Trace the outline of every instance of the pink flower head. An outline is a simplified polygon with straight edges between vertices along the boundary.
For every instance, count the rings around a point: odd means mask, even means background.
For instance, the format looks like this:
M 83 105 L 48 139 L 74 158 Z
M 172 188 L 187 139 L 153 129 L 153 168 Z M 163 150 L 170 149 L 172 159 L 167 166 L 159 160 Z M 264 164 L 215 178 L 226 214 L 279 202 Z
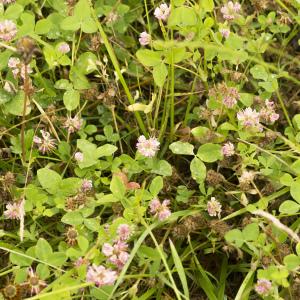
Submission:
M 262 127 L 260 123 L 260 114 L 254 109 L 252 109 L 249 107 L 244 110 L 238 112 L 237 115 L 237 119 L 241 122 L 242 126 L 248 129 L 256 131 L 262 131 Z
M 224 19 L 227 20 L 233 20 L 240 11 L 241 10 L 241 6 L 238 2 L 232 3 L 234 2 L 230 1 L 228 3 L 224 5 L 221 9 L 221 13 L 222 13 Z
M 164 3 L 162 4 L 158 7 L 156 8 L 154 12 L 154 16 L 159 20 L 166 21 L 168 18 L 170 14 L 171 9 L 169 8 L 171 7 Z
M 102 248 L 102 252 L 107 258 L 108 256 L 108 261 L 110 262 L 116 266 L 120 269 L 124 266 L 127 261 L 129 257 L 129 255 L 127 251 L 128 249 L 128 245 L 124 242 L 120 240 L 118 240 L 112 245 L 108 243 L 104 243 L 104 244 Z
M 160 144 L 158 140 L 157 139 L 152 137 L 148 139 L 143 135 L 139 137 L 136 146 L 139 153 L 146 157 L 154 157 L 157 152 L 159 149 Z
M 5 20 L 1 22 L 0 23 L 0 39 L 4 40 L 5 41 L 10 41 L 15 37 L 17 33 L 17 29 L 16 25 L 13 21 L 9 20 Z
M 230 34 L 230 30 L 226 28 L 223 28 L 219 30 L 222 36 L 226 39 L 228 38 Z
M 47 152 L 50 152 L 54 150 L 56 146 L 56 140 L 51 138 L 50 133 L 43 130 L 40 130 L 40 132 L 42 136 L 42 138 L 35 136 L 34 135 L 33 142 L 39 146 L 38 150 L 44 154 Z
M 261 109 L 259 114 L 261 119 L 263 120 L 261 121 L 269 124 L 272 124 L 279 119 L 279 113 L 278 115 L 275 111 L 275 105 L 273 101 L 266 100 L 265 103 L 265 107 L 264 107 Z
M 256 284 L 255 287 L 255 291 L 260 295 L 264 295 L 264 296 L 268 295 L 272 287 L 272 283 L 269 280 L 265 279 L 259 279 Z
M 63 126 L 63 127 L 67 129 L 69 133 L 73 133 L 80 130 L 83 124 L 83 120 L 81 119 L 77 116 L 73 117 L 75 118 L 69 117 L 67 118 Z
M 93 188 L 93 185 L 92 180 L 84 179 L 83 179 L 81 187 L 81 191 L 85 193 L 89 191 Z
M 169 208 L 170 200 L 164 200 L 161 204 L 160 201 L 156 198 L 150 202 L 150 212 L 161 221 L 162 221 L 168 218 L 171 214 L 171 212 Z
M 76 152 L 74 155 L 75 160 L 78 162 L 82 162 L 84 158 L 84 156 L 82 152 Z
M 34 272 L 32 268 L 30 267 L 28 270 L 28 278 L 27 282 L 29 287 L 31 291 L 31 295 L 35 294 L 35 295 L 39 294 L 41 290 L 45 288 L 47 285 L 45 281 L 40 279 L 39 279 L 38 275 Z
M 222 207 L 219 201 L 217 201 L 215 197 L 211 197 L 211 199 L 207 204 L 207 210 L 209 215 L 212 216 L 218 216 L 219 219 L 221 217 Z
M 240 98 L 240 96 L 237 89 L 233 87 L 227 87 L 227 89 L 226 93 L 223 97 L 223 103 L 226 107 L 231 108 L 235 107 L 234 106 Z
M 20 59 L 15 57 L 11 57 L 8 62 L 8 66 L 12 71 L 14 78 L 16 78 L 19 76 L 21 76 L 22 79 L 25 79 L 25 74 L 27 71 L 27 75 L 28 74 L 32 73 L 32 70 L 30 66 L 23 63 L 21 63 Z M 25 68 L 26 68 L 26 72 L 25 73 Z
M 64 42 L 60 44 L 58 48 L 58 51 L 62 53 L 63 54 L 65 54 L 69 52 L 70 50 L 70 46 L 65 42 Z
M 245 185 L 249 184 L 254 180 L 255 174 L 253 171 L 247 171 L 245 169 L 239 179 L 240 184 L 245 184 Z
M 140 33 L 140 36 L 139 41 L 142 46 L 146 46 L 146 45 L 150 44 L 151 40 L 151 35 L 144 31 L 145 32 Z
M 235 151 L 234 146 L 231 142 L 227 142 L 227 143 L 223 145 L 222 150 L 222 154 L 227 157 L 229 157 L 235 154 Z
M 23 211 L 22 207 L 21 202 L 11 202 L 7 204 L 6 205 L 6 209 L 4 212 L 4 216 L 8 219 L 13 219 L 20 220 L 22 217 Z
M 14 2 L 17 0 L 1 0 L 0 3 L 7 4 L 9 4 Z
M 93 282 L 99 287 L 106 285 L 113 285 L 117 278 L 117 272 L 110 269 L 106 269 L 104 266 L 100 265 L 101 266 L 97 266 L 94 264 L 88 268 L 87 274 L 86 278 L 88 282 Z
M 126 240 L 130 237 L 131 233 L 131 229 L 129 225 L 125 224 L 121 224 L 118 226 L 117 233 L 118 235 L 120 240 L 124 241 Z

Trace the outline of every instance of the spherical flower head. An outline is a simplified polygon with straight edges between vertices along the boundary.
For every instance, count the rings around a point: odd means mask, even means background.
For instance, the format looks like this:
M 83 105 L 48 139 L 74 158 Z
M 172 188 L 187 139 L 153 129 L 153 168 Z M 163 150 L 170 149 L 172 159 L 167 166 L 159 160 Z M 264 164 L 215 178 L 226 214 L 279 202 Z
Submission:
M 265 107 L 264 107 L 261 109 L 259 114 L 262 121 L 263 122 L 267 123 L 272 124 L 279 119 L 279 113 L 278 115 L 275 111 L 275 105 L 273 101 L 266 100 L 265 103 Z
M 74 155 L 75 160 L 78 162 L 82 162 L 84 158 L 84 156 L 82 152 L 76 152 Z
M 228 3 L 224 5 L 221 9 L 221 13 L 222 13 L 224 19 L 227 20 L 233 20 L 238 13 L 239 13 L 241 9 L 241 5 L 238 2 L 234 3 L 231 1 L 228 2 Z
M 63 126 L 63 127 L 67 129 L 69 133 L 73 133 L 80 130 L 83 124 L 83 120 L 81 119 L 77 116 L 73 117 L 68 117 L 65 122 Z
M 255 174 L 253 171 L 247 171 L 245 169 L 239 179 L 240 184 L 246 184 L 246 185 L 251 183 L 254 180 Z
M 164 3 L 162 4 L 158 7 L 156 8 L 154 12 L 154 16 L 159 20 L 166 21 L 168 18 L 170 14 L 171 9 L 169 8 L 171 7 Z
M 86 278 L 88 282 L 92 282 L 96 284 L 96 286 L 100 287 L 106 285 L 113 285 L 117 278 L 117 272 L 109 269 L 106 269 L 103 265 L 97 266 L 94 264 L 88 268 L 87 274 Z
M 223 97 L 223 104 L 228 108 L 232 108 L 236 105 L 237 101 L 236 98 L 232 97 L 228 95 L 227 95 Z
M 65 54 L 69 52 L 70 50 L 70 46 L 66 43 L 65 42 L 61 43 L 58 47 L 58 51 L 62 53 L 63 54 Z
M 15 37 L 17 33 L 17 29 L 16 25 L 13 21 L 9 20 L 5 20 L 1 22 L 0 23 L 0 39 L 4 40 L 5 41 L 10 41 Z
M 257 131 L 262 131 L 262 128 L 260 122 L 260 115 L 256 110 L 249 107 L 244 110 L 238 112 L 237 114 L 237 118 L 241 123 L 241 125 L 245 127 L 247 129 L 249 129 Z
M 226 28 L 223 28 L 219 30 L 222 36 L 226 39 L 228 38 L 230 34 L 230 30 Z
M 145 32 L 140 33 L 139 41 L 142 46 L 146 46 L 146 45 L 150 44 L 151 40 L 151 35 L 144 31 Z
M 112 245 L 108 243 L 104 243 L 102 247 L 102 253 L 106 256 L 108 257 L 113 255 L 114 253 L 114 247 Z
M 211 197 L 211 199 L 207 204 L 207 210 L 209 215 L 213 217 L 218 216 L 219 219 L 221 217 L 222 207 L 219 201 L 217 201 L 215 197 Z
M 8 67 L 12 69 L 17 68 L 19 67 L 20 63 L 20 59 L 15 57 L 10 57 L 8 61 Z
M 5 209 L 4 214 L 5 218 L 9 219 L 13 219 L 20 220 L 22 216 L 22 212 L 21 203 L 19 202 L 11 202 L 6 205 L 6 211 Z
M 224 144 L 221 150 L 223 155 L 227 157 L 229 157 L 235 154 L 235 150 L 234 145 L 230 142 L 226 142 L 228 143 Z
M 29 287 L 31 291 L 31 295 L 36 294 L 34 295 L 39 294 L 42 289 L 47 286 L 46 282 L 43 280 L 39 279 L 38 275 L 34 272 L 32 268 L 30 267 L 28 270 L 28 278 L 27 282 Z
M 272 287 L 272 283 L 269 280 L 265 279 L 259 279 L 256 284 L 255 286 L 255 290 L 259 295 L 263 295 L 264 296 L 268 295 Z
M 46 131 L 42 130 L 40 130 L 40 132 L 42 136 L 42 138 L 35 136 L 34 135 L 33 142 L 39 146 L 39 151 L 43 154 L 54 150 L 56 146 L 56 140 L 51 138 L 50 133 Z
M 143 135 L 139 137 L 136 146 L 139 153 L 146 157 L 154 157 L 157 152 L 159 149 L 160 144 L 158 140 L 156 138 L 150 137 L 149 139 L 145 139 L 147 138 Z
M 162 221 L 168 218 L 171 214 L 171 212 L 169 208 L 170 200 L 164 200 L 161 204 L 160 201 L 156 198 L 150 202 L 150 211 L 154 216 L 158 217 L 159 220 Z
M 93 186 L 92 180 L 84 179 L 83 179 L 81 187 L 81 191 L 85 193 L 92 190 Z
M 14 2 L 17 0 L 0 0 L 0 3 L 7 4 L 9 4 Z
M 130 237 L 131 233 L 131 229 L 129 225 L 127 224 L 120 224 L 117 229 L 117 233 L 120 240 L 124 241 L 128 239 Z

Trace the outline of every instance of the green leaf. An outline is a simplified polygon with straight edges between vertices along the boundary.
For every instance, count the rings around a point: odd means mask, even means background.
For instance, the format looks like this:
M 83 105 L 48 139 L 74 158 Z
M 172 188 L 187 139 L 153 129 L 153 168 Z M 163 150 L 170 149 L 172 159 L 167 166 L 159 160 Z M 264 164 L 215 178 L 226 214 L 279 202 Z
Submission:
M 141 49 L 136 52 L 136 55 L 138 59 L 143 65 L 148 66 L 155 66 L 159 64 L 161 64 L 161 52 L 157 52 L 147 49 Z
M 268 79 L 268 75 L 269 75 L 265 68 L 261 65 L 256 65 L 250 69 L 250 72 L 255 79 L 263 79 L 261 80 L 267 81 Z
M 24 8 L 22 5 L 15 3 L 14 4 L 10 4 L 7 8 L 5 12 L 4 17 L 6 19 L 14 20 L 18 19 L 22 12 L 23 12 Z
M 162 87 L 164 84 L 166 78 L 168 74 L 168 71 L 166 65 L 163 63 L 160 64 L 153 67 L 153 74 L 154 80 L 157 86 Z
M 192 8 L 183 6 L 173 9 L 171 12 L 171 14 L 168 19 L 168 25 L 171 26 L 177 26 L 182 27 L 189 26 L 193 26 L 197 24 L 197 16 L 195 10 Z
M 47 168 L 42 168 L 44 169 L 39 169 L 37 172 L 37 177 L 42 187 L 46 190 L 51 194 L 55 194 L 57 191 L 62 180 L 61 176 L 57 173 L 54 171 Z
M 299 204 L 295 202 L 290 200 L 286 200 L 280 205 L 279 210 L 281 213 L 290 214 L 295 214 L 299 211 L 300 207 L 300 205 Z
M 291 271 L 297 268 L 299 268 L 300 264 L 300 257 L 294 254 L 290 254 L 290 255 L 285 256 L 283 261 L 284 261 L 285 266 L 286 264 L 287 269 Z
M 113 177 L 110 184 L 110 189 L 113 194 L 116 198 L 120 199 L 124 197 L 126 193 L 126 188 L 124 184 L 120 178 L 119 176 L 113 176 Z
M 197 155 L 202 161 L 207 162 L 214 162 L 222 158 L 221 146 L 218 144 L 206 143 L 208 144 L 201 145 L 198 150 Z
M 49 256 L 53 254 L 52 248 L 48 242 L 44 239 L 42 238 L 40 238 L 37 243 L 35 249 L 36 257 L 39 259 L 43 261 L 48 261 Z
M 187 280 L 184 268 L 182 264 L 181 260 L 175 247 L 171 240 L 169 239 L 170 246 L 173 259 L 175 266 L 183 288 L 184 294 L 186 299 L 190 299 L 189 294 L 189 290 L 187 282 Z
M 228 231 L 225 235 L 225 237 L 226 241 L 227 241 L 234 244 L 238 247 L 241 247 L 243 245 L 244 241 L 244 237 L 242 233 L 239 229 L 235 229 Z
M 201 8 L 206 12 L 212 12 L 214 8 L 214 1 L 212 0 L 201 0 L 200 4 L 199 2 Z
M 89 245 L 89 241 L 83 236 L 78 236 L 77 239 L 78 245 L 82 252 L 85 254 L 88 249 Z
M 67 258 L 66 254 L 62 252 L 55 252 L 48 256 L 47 261 L 50 264 L 55 266 L 60 267 L 66 262 Z
M 285 174 L 281 176 L 280 179 L 280 183 L 286 186 L 291 186 L 294 181 L 292 176 L 288 173 L 283 173 Z
M 94 232 L 99 231 L 100 229 L 100 223 L 98 219 L 94 218 L 89 218 L 91 219 L 84 219 L 84 225 L 90 230 Z
M 152 181 L 150 185 L 149 190 L 153 197 L 156 197 L 162 189 L 163 187 L 163 178 L 160 176 L 156 176 Z
M 298 178 L 298 180 L 292 183 L 291 186 L 290 192 L 293 198 L 300 204 L 300 181 Z
M 251 223 L 253 224 L 248 224 L 243 230 L 243 232 L 244 240 L 249 241 L 253 241 L 257 240 L 257 239 L 259 235 L 259 227 L 257 223 Z
M 245 106 L 250 107 L 253 103 L 253 98 L 254 98 L 253 94 L 245 93 L 240 93 L 240 100 Z
M 60 25 L 63 30 L 76 31 L 79 29 L 81 24 L 79 19 L 75 16 L 68 16 L 62 21 Z
M 40 35 L 45 34 L 46 34 L 50 31 L 52 24 L 50 20 L 48 19 L 44 19 L 40 20 L 36 23 L 35 28 L 35 32 Z
M 10 93 L 9 93 L 4 90 L 0 90 L 0 105 L 4 104 L 10 101 L 11 101 L 12 97 Z
M 152 173 L 153 173 L 164 176 L 171 176 L 172 174 L 172 167 L 167 161 L 163 160 L 157 160 L 153 165 L 151 172 Z
M 192 177 L 196 182 L 200 184 L 200 183 L 204 182 L 204 181 L 206 177 L 206 167 L 202 161 L 198 158 L 196 157 L 191 161 L 190 168 Z
M 24 102 L 25 98 L 25 94 L 23 90 L 20 90 L 14 97 L 13 99 L 5 104 L 5 112 L 8 113 L 13 114 L 11 115 L 22 116 L 23 114 Z M 25 115 L 28 115 L 31 111 L 31 107 L 28 101 L 26 108 Z
M 194 146 L 192 144 L 185 142 L 177 141 L 179 142 L 175 142 L 170 145 L 169 148 L 174 154 L 189 155 L 194 155 Z
M 206 127 L 202 126 L 200 126 L 193 128 L 191 131 L 191 132 L 195 137 L 200 138 L 205 136 L 209 131 L 210 130 Z
M 71 111 L 77 108 L 80 102 L 80 93 L 77 91 L 73 89 L 69 89 L 71 90 L 67 90 L 64 94 L 63 99 L 64 104 L 67 109 L 67 110 Z
M 95 154 L 98 158 L 106 156 L 110 156 L 119 149 L 115 146 L 110 144 L 106 144 L 97 148 Z
M 59 189 L 59 193 L 60 195 L 69 196 L 76 194 L 80 188 L 82 183 L 82 181 L 80 178 L 70 177 L 69 178 L 63 179 L 60 183 Z
M 98 69 L 97 66 L 96 62 L 97 60 L 97 56 L 94 54 L 90 52 L 83 52 L 85 53 L 81 54 L 76 62 L 76 66 L 81 73 L 86 75 L 91 73 Z
M 29 258 L 22 256 L 23 253 L 23 255 L 25 254 L 21 251 L 17 249 L 14 249 L 14 251 L 19 253 L 21 254 L 14 253 L 10 253 L 9 258 L 11 263 L 17 265 L 21 267 L 24 266 L 29 266 L 31 265 L 33 260 Z
M 61 221 L 66 224 L 72 225 L 74 226 L 79 225 L 83 223 L 84 219 L 80 212 L 76 211 L 72 211 L 68 212 L 62 217 Z

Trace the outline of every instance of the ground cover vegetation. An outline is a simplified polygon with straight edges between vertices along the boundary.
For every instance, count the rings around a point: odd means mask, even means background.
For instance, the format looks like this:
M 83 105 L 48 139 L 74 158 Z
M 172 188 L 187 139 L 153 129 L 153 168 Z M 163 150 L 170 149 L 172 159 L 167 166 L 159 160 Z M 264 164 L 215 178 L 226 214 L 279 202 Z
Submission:
M 175 0 L 168 2 L 140 0 L 0 0 L 0 7 L 0 156 L 0 299 L 136 299 L 190 299 L 195 300 L 300 299 L 300 218 L 300 161 L 299 42 L 300 0 L 191 1 Z

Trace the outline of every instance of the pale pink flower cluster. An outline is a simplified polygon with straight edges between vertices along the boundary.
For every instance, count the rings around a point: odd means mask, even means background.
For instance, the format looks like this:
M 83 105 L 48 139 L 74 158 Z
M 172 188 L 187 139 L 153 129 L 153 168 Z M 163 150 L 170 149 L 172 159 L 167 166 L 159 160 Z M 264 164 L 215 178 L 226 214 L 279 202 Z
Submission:
M 272 282 L 266 279 L 259 279 L 256 284 L 255 287 L 255 291 L 260 295 L 264 296 L 268 295 L 271 290 L 272 286 Z
M 51 136 L 49 132 L 42 130 L 40 130 L 40 132 L 42 136 L 42 138 L 35 136 L 34 135 L 33 142 L 39 146 L 39 151 L 43 153 L 42 154 L 53 151 L 56 147 L 56 140 L 51 138 Z
M 16 25 L 13 21 L 9 20 L 5 20 L 0 22 L 0 39 L 1 39 L 5 41 L 10 41 L 15 37 L 17 33 L 17 29 Z
M 253 181 L 255 177 L 255 173 L 252 171 L 250 171 L 244 170 L 242 174 L 239 179 L 240 184 L 248 185 L 249 184 Z
M 74 155 L 74 159 L 78 162 L 82 162 L 84 158 L 84 157 L 83 153 L 78 151 L 78 153 L 77 151 Z
M 5 218 L 10 219 L 20 220 L 21 218 L 23 213 L 22 202 L 9 202 L 11 203 L 6 204 L 6 209 L 4 212 L 4 214 Z
M 215 197 L 211 197 L 207 204 L 207 210 L 209 215 L 212 216 L 218 216 L 219 219 L 221 217 L 222 207 L 219 201 L 217 201 Z
M 81 191 L 84 193 L 88 192 L 92 190 L 93 186 L 92 180 L 84 179 L 83 179 L 81 187 Z
M 272 124 L 279 119 L 279 113 L 278 115 L 275 111 L 275 106 L 273 101 L 266 100 L 265 103 L 265 107 L 263 107 L 260 111 L 260 117 L 263 123 L 264 122 L 270 124 Z
M 140 33 L 139 41 L 142 46 L 146 46 L 146 45 L 150 44 L 151 40 L 151 35 L 144 31 L 145 32 Z
M 58 51 L 59 51 L 63 54 L 65 54 L 69 52 L 70 50 L 70 45 L 69 47 L 68 43 L 64 42 L 65 43 L 61 43 L 58 47 Z
M 228 142 L 223 145 L 221 151 L 222 149 L 222 154 L 227 157 L 233 156 L 235 154 L 235 150 L 234 145 L 230 142 Z
M 170 6 L 168 6 L 168 5 L 164 3 L 162 4 L 158 7 L 156 8 L 154 12 L 154 16 L 159 20 L 166 21 L 168 18 L 170 14 L 171 10 Z
M 17 0 L 1 0 L 0 3 L 7 4 L 9 4 L 14 2 Z
M 249 107 L 245 108 L 247 109 L 238 112 L 237 115 L 237 119 L 240 121 L 241 125 L 247 129 L 254 131 L 262 131 L 262 127 L 260 123 L 260 115 L 256 110 Z
M 117 278 L 117 272 L 110 269 L 106 269 L 103 265 L 98 266 L 94 264 L 93 265 L 89 267 L 87 273 L 86 278 L 87 282 L 92 282 L 96 284 L 96 286 L 100 287 L 106 285 L 113 285 Z
M 117 232 L 119 239 L 119 240 L 124 241 L 128 240 L 132 232 L 131 233 L 131 229 L 129 225 L 127 224 L 120 224 L 118 227 Z
M 80 130 L 83 124 L 83 120 L 81 119 L 77 116 L 73 117 L 75 118 L 69 117 L 67 118 L 63 126 L 63 127 L 67 129 L 69 133 L 73 133 Z
M 228 3 L 224 5 L 221 9 L 221 13 L 222 13 L 224 19 L 227 20 L 233 20 L 237 15 L 240 11 L 241 10 L 241 6 L 238 2 L 232 3 L 234 2 L 230 1 Z
M 222 36 L 226 39 L 229 37 L 230 33 L 230 29 L 226 28 L 223 28 L 219 30 Z
M 109 243 L 104 243 L 102 248 L 102 252 L 108 259 L 108 261 L 115 265 L 118 269 L 122 269 L 123 267 L 126 263 L 129 258 L 128 248 L 128 244 L 123 241 L 119 240 L 118 240 L 112 245 Z
M 159 149 L 160 143 L 156 138 L 151 137 L 148 139 L 143 135 L 139 137 L 136 146 L 139 153 L 146 157 L 154 157 L 156 153 L 157 153 Z
M 25 76 L 26 72 L 27 71 L 28 74 L 32 73 L 32 70 L 30 66 L 28 65 L 26 65 L 20 61 L 20 59 L 15 57 L 11 57 L 8 61 L 8 66 L 12 71 L 14 78 L 16 78 L 20 75 L 22 79 L 25 79 Z M 27 69 L 26 71 L 25 72 L 25 68 L 27 68 Z
M 171 212 L 168 206 L 170 205 L 170 200 L 166 199 L 161 203 L 157 198 L 154 198 L 150 203 L 150 212 L 161 221 L 162 221 L 168 218 L 171 214 Z
M 223 95 L 223 103 L 226 107 L 231 108 L 233 108 L 236 104 L 237 102 L 240 98 L 240 96 L 237 89 L 233 87 L 227 87 L 225 95 Z

